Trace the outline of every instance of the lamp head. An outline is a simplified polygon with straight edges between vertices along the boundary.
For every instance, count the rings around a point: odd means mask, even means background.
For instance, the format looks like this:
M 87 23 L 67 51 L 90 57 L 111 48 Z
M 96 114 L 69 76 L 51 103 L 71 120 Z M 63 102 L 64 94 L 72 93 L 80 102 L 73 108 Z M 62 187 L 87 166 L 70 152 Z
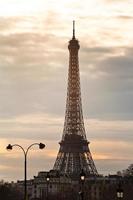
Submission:
M 83 168 L 80 174 L 80 178 L 82 182 L 83 181 L 85 180 L 85 174 L 83 170 Z
M 47 173 L 46 180 L 48 183 L 50 179 L 49 173 Z
M 8 150 L 12 150 L 13 146 L 10 144 L 5 148 Z
M 40 149 L 44 149 L 45 148 L 45 144 L 41 143 L 39 143 L 39 147 Z
M 117 198 L 121 198 L 122 199 L 124 194 L 123 190 L 120 184 L 119 185 L 117 189 Z

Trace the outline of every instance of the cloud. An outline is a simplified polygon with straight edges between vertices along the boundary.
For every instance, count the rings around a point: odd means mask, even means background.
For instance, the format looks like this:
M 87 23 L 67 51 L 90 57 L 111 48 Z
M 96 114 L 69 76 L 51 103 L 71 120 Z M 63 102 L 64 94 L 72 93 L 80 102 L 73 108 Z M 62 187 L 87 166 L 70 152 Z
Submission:
M 63 90 L 61 82 L 62 82 L 65 76 L 64 71 L 67 70 L 67 64 L 65 60 L 66 54 L 64 51 L 64 46 L 63 41 L 59 37 L 54 35 L 37 33 L 26 32 L 24 33 L 14 33 L 5 35 L 1 35 L 0 42 L 1 47 L 0 51 L 1 57 L 0 55 L 1 62 L 0 67 L 1 91 L 0 89 L 1 97 L 1 106 L 0 108 L 1 112 L 1 116 L 5 116 L 20 114 L 20 115 L 28 112 L 36 112 L 37 109 L 41 111 L 47 108 L 51 109 L 60 110 L 53 105 L 52 107 L 49 103 L 49 97 L 59 93 L 62 97 L 61 91 Z M 50 105 L 44 107 L 44 102 L 46 102 Z M 56 81 L 57 85 L 54 85 Z M 52 96 L 51 98 L 51 104 L 52 102 Z M 8 98 L 11 101 L 7 101 Z M 57 80 L 57 76 L 58 78 L 58 83 Z M 59 89 L 57 90 L 58 85 Z
M 133 86 L 132 82 L 133 82 L 132 76 L 133 70 L 132 71 L 133 60 L 131 55 L 132 47 L 126 48 L 128 47 L 123 47 L 117 49 L 113 48 L 112 51 L 103 53 L 96 53 L 100 56 L 93 61 L 93 53 L 91 57 L 91 63 L 89 63 L 89 56 L 87 65 L 87 58 L 86 61 L 82 61 L 81 70 L 82 95 L 83 99 L 83 104 L 85 115 L 90 116 L 91 118 L 114 119 L 132 120 L 133 116 L 132 114 L 133 108 L 132 104 L 133 96 Z M 83 69 L 82 67 L 83 64 Z
M 46 155 L 42 155 L 43 153 L 37 151 L 31 151 L 29 160 L 31 160 L 29 165 L 35 165 L 31 172 L 30 170 L 29 176 L 36 173 L 36 169 L 38 165 L 43 171 L 42 165 L 43 167 L 42 157 L 44 157 L 46 163 L 45 168 L 48 169 L 52 167 L 56 157 L 59 147 L 58 142 L 60 141 L 63 129 L 63 125 L 62 120 L 56 117 L 50 119 L 50 115 L 49 117 L 38 115 L 36 116 L 22 116 L 17 119 L 12 119 L 6 121 L 11 123 L 8 130 L 8 125 L 4 119 L 4 123 L 7 130 L 6 134 L 3 129 L 1 123 L 1 129 L 3 133 L 3 137 L 8 138 L 8 142 L 4 140 L 3 147 L 10 143 L 16 143 L 20 144 L 26 148 L 28 144 L 41 141 L 45 143 L 46 147 L 44 153 Z M 90 147 L 93 157 L 97 164 L 98 171 L 103 174 L 103 170 L 100 166 L 103 161 L 105 164 L 105 168 L 108 166 L 107 161 L 114 163 L 115 165 L 108 169 L 108 173 L 115 171 L 115 168 L 118 169 L 119 163 L 123 163 L 122 168 L 124 168 L 125 162 L 127 166 L 131 162 L 132 158 L 132 139 L 133 121 L 106 121 L 93 119 L 89 119 L 85 122 L 87 137 L 89 141 L 91 141 Z M 20 151 L 15 148 L 13 152 L 9 152 L 8 155 L 5 151 L 0 155 L 3 156 L 2 161 L 3 166 L 7 161 L 7 157 L 9 164 L 12 159 L 12 166 L 10 163 L 10 171 L 17 161 L 23 159 Z M 22 167 L 20 163 L 20 172 L 16 176 L 22 177 L 21 173 Z M 32 163 L 38 158 L 37 166 Z M 12 125 L 14 126 L 14 131 L 11 130 Z M 115 160 L 119 157 L 119 159 L 115 164 Z M 14 124 L 15 121 L 18 124 Z M 17 131 L 17 126 L 19 128 Z
M 117 4 L 118 3 L 123 4 L 123 3 L 127 4 L 129 2 L 130 4 L 130 1 L 129 0 L 125 1 L 127 0 L 101 0 L 108 3 Z
M 122 20 L 133 20 L 133 16 L 129 15 L 120 15 L 116 17 L 119 19 Z
M 98 166 L 98 168 L 97 168 L 99 173 L 99 174 L 103 174 L 107 175 L 112 174 L 116 174 L 117 171 L 125 169 L 129 166 L 129 161 L 124 159 L 99 159 L 101 160 L 96 160 L 95 162 L 96 166 Z M 107 170 L 110 169 L 112 170 Z
M 7 32 L 8 30 L 8 33 L 10 29 L 11 31 L 14 27 L 15 29 L 16 24 L 20 22 L 21 18 L 19 17 L 0 17 L 0 28 L 1 32 Z
M 20 115 L 17 116 L 13 118 L 13 116 L 12 116 L 9 118 L 1 119 L 0 121 L 1 129 L 0 134 L 1 138 L 7 138 L 11 140 L 13 138 L 17 138 L 18 140 L 23 139 L 31 140 L 31 138 L 36 139 L 40 138 L 40 139 L 44 140 L 55 141 L 55 143 L 59 140 L 62 132 L 63 126 L 63 121 L 61 117 L 54 115 L 56 116 L 51 115 L 51 116 L 46 114 L 46 115 L 42 113 L 37 113 L 39 114 L 32 114 L 28 115 L 28 114 L 20 116 Z
M 133 69 L 132 67 L 133 63 L 133 59 L 131 55 L 131 53 L 132 49 L 129 49 L 131 50 L 124 53 L 127 55 L 119 56 L 111 57 L 106 59 L 101 62 L 98 66 L 101 71 L 106 73 L 108 77 L 112 77 L 116 79 L 122 79 L 123 82 L 126 78 L 127 82 L 128 80 L 132 80 L 133 79 L 132 72 L 133 74 Z

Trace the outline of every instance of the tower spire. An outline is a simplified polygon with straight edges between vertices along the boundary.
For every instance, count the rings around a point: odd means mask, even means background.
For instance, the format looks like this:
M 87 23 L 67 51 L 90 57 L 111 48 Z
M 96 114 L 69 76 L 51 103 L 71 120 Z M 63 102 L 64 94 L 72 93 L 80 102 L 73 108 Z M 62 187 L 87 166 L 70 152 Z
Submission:
M 75 21 L 73 21 L 73 39 L 75 39 Z

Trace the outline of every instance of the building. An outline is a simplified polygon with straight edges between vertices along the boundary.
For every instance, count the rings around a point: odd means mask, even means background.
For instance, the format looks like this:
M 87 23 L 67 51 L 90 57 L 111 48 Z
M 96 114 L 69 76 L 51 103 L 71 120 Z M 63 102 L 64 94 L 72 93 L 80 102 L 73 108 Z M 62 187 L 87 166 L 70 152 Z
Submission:
M 38 175 L 33 178 L 35 179 L 30 180 L 27 182 L 28 192 L 28 200 L 47 200 L 45 199 L 52 200 L 76 200 L 80 200 L 81 198 L 81 192 L 85 193 L 84 194 L 84 200 L 108 200 L 117 199 L 117 189 L 120 182 L 123 189 L 124 195 L 124 199 L 128 200 L 132 200 L 133 190 L 133 178 L 128 177 L 121 177 L 117 175 L 101 176 L 93 177 L 95 176 L 89 177 L 85 177 L 85 180 L 83 184 L 80 179 L 79 177 L 79 180 L 75 179 L 71 179 L 70 177 L 60 176 L 57 171 L 52 170 L 48 172 L 39 172 Z M 17 188 L 19 188 L 22 192 L 24 182 L 22 181 L 18 181 L 17 184 Z M 49 177 L 48 181 L 47 177 Z

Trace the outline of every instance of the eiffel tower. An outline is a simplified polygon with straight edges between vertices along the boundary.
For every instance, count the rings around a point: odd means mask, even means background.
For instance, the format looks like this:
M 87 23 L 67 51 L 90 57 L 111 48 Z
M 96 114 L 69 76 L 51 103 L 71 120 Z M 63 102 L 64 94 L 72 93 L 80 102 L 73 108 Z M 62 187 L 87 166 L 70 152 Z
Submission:
M 67 96 L 66 109 L 64 127 L 62 139 L 60 143 L 60 148 L 53 169 L 59 171 L 61 174 L 71 176 L 79 176 L 81 170 L 85 170 L 84 171 L 87 176 L 93 175 L 91 176 L 96 176 L 99 174 L 98 173 L 91 155 L 91 153 L 88 146 L 89 142 L 87 141 L 84 124 L 82 108 L 81 96 L 80 81 L 79 67 L 78 58 L 78 51 L 80 47 L 78 41 L 75 37 L 75 23 L 73 20 L 73 36 L 69 43 L 68 47 L 69 51 L 69 64 L 68 81 Z

